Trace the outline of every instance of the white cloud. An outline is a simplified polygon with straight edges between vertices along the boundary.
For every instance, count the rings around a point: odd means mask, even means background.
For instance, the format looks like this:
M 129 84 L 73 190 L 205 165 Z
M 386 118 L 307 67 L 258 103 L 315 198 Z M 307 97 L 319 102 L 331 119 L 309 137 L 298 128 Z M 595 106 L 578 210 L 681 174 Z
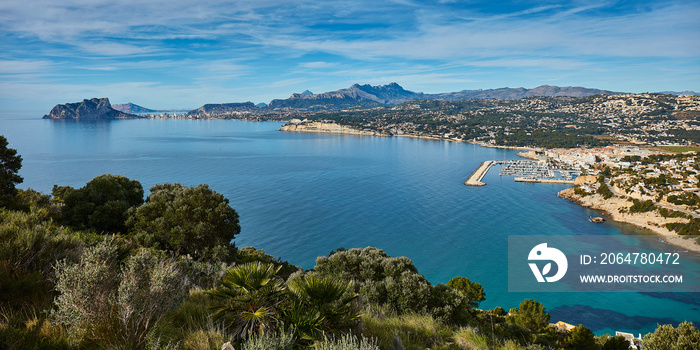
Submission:
M 0 74 L 21 74 L 41 72 L 46 71 L 53 66 L 52 62 L 44 60 L 0 60 Z
M 300 64 L 300 66 L 304 68 L 319 69 L 323 69 L 337 67 L 338 65 L 337 63 L 325 62 L 318 61 L 316 62 L 305 62 Z

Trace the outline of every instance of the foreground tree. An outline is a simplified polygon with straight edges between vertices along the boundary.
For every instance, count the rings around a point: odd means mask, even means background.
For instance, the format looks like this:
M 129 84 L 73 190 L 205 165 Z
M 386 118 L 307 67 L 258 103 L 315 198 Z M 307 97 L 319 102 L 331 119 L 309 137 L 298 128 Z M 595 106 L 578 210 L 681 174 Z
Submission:
M 598 348 L 593 332 L 584 326 L 580 324 L 570 332 L 566 339 L 567 344 L 569 349 L 578 350 L 597 350 Z
M 510 320 L 517 325 L 525 328 L 534 333 L 539 333 L 545 330 L 549 323 L 551 315 L 545 311 L 544 305 L 532 299 L 527 299 L 519 304 L 519 308 L 511 309 L 510 312 Z
M 479 303 L 485 300 L 485 293 L 482 286 L 478 283 L 472 282 L 467 277 L 453 277 L 448 283 L 447 286 L 459 291 L 466 297 L 468 301 L 469 307 L 474 308 L 478 307 Z
M 64 220 L 67 224 L 80 229 L 91 228 L 105 232 L 113 233 L 126 231 L 125 222 L 127 209 L 143 204 L 143 188 L 138 181 L 129 179 L 123 176 L 106 174 L 94 178 L 82 188 L 74 190 L 63 188 L 61 193 L 65 193 L 64 202 L 62 213 Z
M 0 207 L 6 206 L 12 203 L 12 200 L 16 193 L 16 188 L 15 186 L 23 181 L 23 178 L 17 174 L 21 167 L 22 158 L 18 155 L 16 150 L 8 147 L 8 141 L 4 136 L 0 136 Z
M 656 329 L 654 333 L 650 333 L 644 336 L 642 344 L 644 349 L 653 350 L 700 350 L 700 331 L 696 328 L 692 322 L 683 322 L 676 328 L 669 324 L 665 325 L 661 325 Z
M 165 250 L 173 250 L 181 254 L 190 254 L 196 257 L 202 257 L 206 251 L 218 246 L 228 246 L 233 238 L 240 232 L 239 220 L 236 211 L 229 206 L 229 201 L 222 195 L 212 190 L 206 185 L 200 185 L 193 187 L 187 187 L 178 183 L 172 184 L 167 183 L 153 186 L 150 195 L 144 204 L 129 211 L 127 225 L 148 245 L 153 245 Z

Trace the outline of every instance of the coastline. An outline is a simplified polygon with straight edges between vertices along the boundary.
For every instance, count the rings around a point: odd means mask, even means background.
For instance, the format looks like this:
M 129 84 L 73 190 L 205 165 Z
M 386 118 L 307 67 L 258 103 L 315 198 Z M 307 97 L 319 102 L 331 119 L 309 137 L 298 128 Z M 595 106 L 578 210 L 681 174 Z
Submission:
M 559 192 L 558 195 L 584 207 L 604 211 L 614 221 L 631 224 L 640 228 L 649 230 L 664 239 L 668 243 L 681 248 L 700 253 L 700 244 L 694 240 L 687 239 L 664 227 L 666 223 L 684 221 L 680 218 L 665 218 L 654 212 L 638 213 L 632 214 L 619 212 L 619 208 L 628 208 L 632 205 L 627 199 L 616 197 L 607 200 L 596 194 L 583 197 L 576 195 L 572 187 Z M 414 138 L 430 140 L 438 140 L 456 142 L 463 142 L 489 148 L 496 148 L 527 151 L 516 153 L 519 157 L 540 160 L 534 153 L 535 149 L 524 147 L 503 146 L 488 144 L 467 140 L 459 140 L 430 136 L 408 135 L 392 135 L 355 129 L 350 127 L 334 123 L 308 122 L 304 124 L 286 124 L 281 127 L 279 131 L 342 134 L 361 136 L 374 136 L 389 137 L 393 136 Z M 478 179 L 469 178 L 465 184 L 476 186 L 485 185 Z M 487 163 L 485 161 L 475 174 Z
M 374 131 L 359 130 L 352 127 L 334 123 L 312 122 L 306 122 L 297 124 L 289 123 L 281 126 L 279 131 L 292 132 L 315 133 L 342 134 L 360 136 L 398 137 L 414 138 L 419 139 L 465 143 L 477 145 L 482 147 L 504 149 L 528 151 L 534 151 L 535 149 L 527 147 L 496 145 L 468 140 L 453 139 L 435 136 L 406 134 L 394 135 L 382 133 Z M 523 158 L 536 159 L 531 157 L 525 156 L 525 151 L 517 154 Z
M 559 197 L 565 198 L 577 204 L 587 208 L 604 211 L 612 220 L 619 222 L 631 224 L 638 227 L 649 230 L 662 237 L 668 243 L 686 250 L 700 253 L 700 245 L 697 241 L 683 237 L 668 229 L 663 225 L 673 222 L 686 222 L 681 218 L 664 218 L 655 211 L 642 213 L 620 213 L 619 208 L 628 208 L 633 204 L 623 198 L 615 197 L 608 199 L 604 199 L 600 194 L 594 194 L 583 197 L 574 193 L 573 187 L 562 190 L 558 194 Z

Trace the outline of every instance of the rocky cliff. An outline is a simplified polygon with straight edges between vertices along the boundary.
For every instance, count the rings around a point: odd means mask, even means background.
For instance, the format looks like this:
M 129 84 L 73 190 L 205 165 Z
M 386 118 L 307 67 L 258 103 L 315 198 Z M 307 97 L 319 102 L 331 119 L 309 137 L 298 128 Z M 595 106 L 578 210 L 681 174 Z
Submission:
M 139 118 L 139 116 L 118 111 L 112 108 L 108 98 L 94 98 L 90 99 L 86 99 L 81 102 L 55 105 L 48 115 L 44 115 L 42 119 L 118 119 Z

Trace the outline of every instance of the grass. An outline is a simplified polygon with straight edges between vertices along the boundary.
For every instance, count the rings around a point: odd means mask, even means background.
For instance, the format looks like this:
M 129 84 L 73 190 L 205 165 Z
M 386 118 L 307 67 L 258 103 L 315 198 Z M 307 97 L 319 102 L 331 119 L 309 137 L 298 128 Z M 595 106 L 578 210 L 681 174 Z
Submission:
M 654 147 L 643 147 L 645 148 L 654 151 L 658 151 L 676 153 L 681 153 L 691 151 L 700 151 L 700 147 L 686 146 L 656 146 Z
M 427 348 L 436 348 L 450 338 L 452 331 L 446 326 L 429 315 L 418 314 L 389 315 L 378 313 L 366 313 L 362 318 L 366 335 L 377 339 L 381 349 L 392 349 L 396 343 L 400 342 L 406 350 L 417 349 L 423 350 Z

